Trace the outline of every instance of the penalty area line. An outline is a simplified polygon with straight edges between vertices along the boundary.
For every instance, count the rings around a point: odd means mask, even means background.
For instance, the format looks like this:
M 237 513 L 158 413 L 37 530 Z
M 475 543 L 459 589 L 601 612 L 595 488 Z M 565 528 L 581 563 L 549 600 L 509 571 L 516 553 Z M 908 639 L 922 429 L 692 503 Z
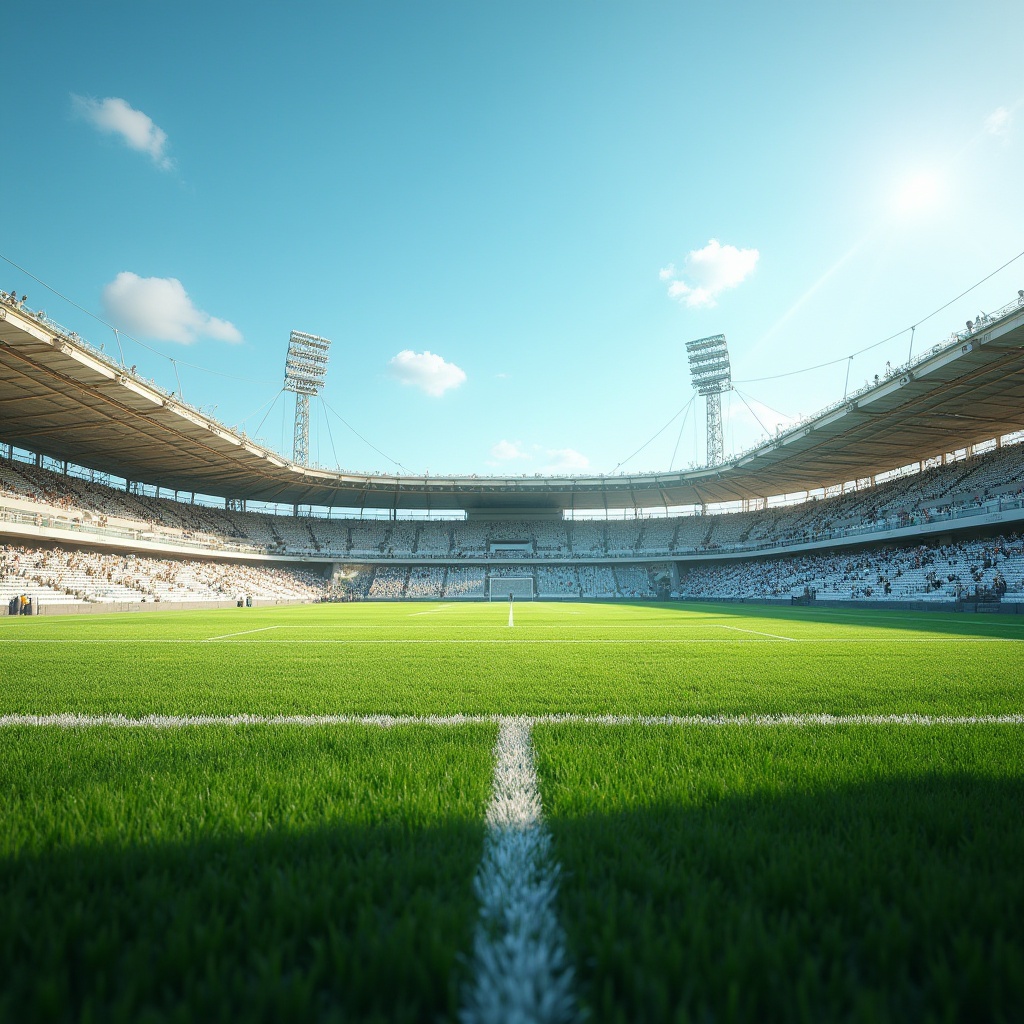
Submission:
M 720 623 L 717 624 L 720 628 L 772 638 L 778 640 L 796 642 L 795 638 L 762 631 L 745 628 Z
M 207 638 L 202 642 L 208 642 L 265 631 L 278 629 L 282 627 L 275 625 L 230 633 Z

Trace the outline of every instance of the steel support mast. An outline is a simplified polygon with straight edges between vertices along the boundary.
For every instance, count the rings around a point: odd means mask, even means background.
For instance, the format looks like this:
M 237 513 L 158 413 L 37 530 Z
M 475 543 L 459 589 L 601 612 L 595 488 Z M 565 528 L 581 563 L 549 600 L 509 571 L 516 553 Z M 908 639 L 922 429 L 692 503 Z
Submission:
M 724 441 L 721 402 L 721 392 L 732 390 L 731 368 L 725 335 L 720 334 L 689 342 L 686 346 L 692 383 L 697 392 L 706 399 L 707 413 L 707 435 L 706 450 L 708 467 L 720 465 L 724 460 Z
M 285 372 L 284 389 L 296 393 L 296 400 L 293 445 L 293 459 L 296 464 L 309 466 L 309 398 L 319 393 L 324 384 L 331 341 L 327 339 L 293 330 L 290 335 Z

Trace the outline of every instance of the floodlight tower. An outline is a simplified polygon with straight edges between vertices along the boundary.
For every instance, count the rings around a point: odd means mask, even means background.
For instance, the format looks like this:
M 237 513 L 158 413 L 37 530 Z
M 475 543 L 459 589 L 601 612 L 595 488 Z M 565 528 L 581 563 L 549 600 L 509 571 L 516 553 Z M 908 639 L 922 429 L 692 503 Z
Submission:
M 284 389 L 296 393 L 296 401 L 293 448 L 293 461 L 305 467 L 309 462 L 309 397 L 317 395 L 324 385 L 330 345 L 330 340 L 293 330 L 290 335 L 285 371 Z
M 721 393 L 732 389 L 731 378 L 731 368 L 725 335 L 720 334 L 689 342 L 686 346 L 692 382 L 699 395 L 706 397 L 707 409 L 707 466 L 717 466 L 724 460 L 724 446 L 721 404 Z

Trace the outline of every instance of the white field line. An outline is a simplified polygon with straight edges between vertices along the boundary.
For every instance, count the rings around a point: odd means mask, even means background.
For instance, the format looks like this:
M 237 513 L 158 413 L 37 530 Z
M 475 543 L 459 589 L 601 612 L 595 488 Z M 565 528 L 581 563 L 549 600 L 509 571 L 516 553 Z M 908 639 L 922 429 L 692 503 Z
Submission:
M 593 646 L 725 644 L 766 644 L 782 639 L 797 644 L 868 644 L 883 645 L 948 643 L 1022 644 L 1024 638 L 975 636 L 881 637 L 808 637 L 796 638 L 763 634 L 765 639 L 741 637 L 729 638 L 719 637 L 671 638 L 647 637 L 615 638 L 521 638 L 510 636 L 506 631 L 503 636 L 490 638 L 376 638 L 370 639 L 348 638 L 234 639 L 231 646 L 250 645 L 271 646 L 312 645 L 388 646 L 393 645 L 449 646 L 472 645 L 568 645 Z M 57 636 L 48 638 L 0 638 L 0 645 L 125 645 L 202 645 L 221 638 L 165 638 L 140 637 L 78 638 Z
M 733 626 L 726 624 L 716 624 L 721 628 L 735 631 L 745 633 L 768 637 L 778 640 L 782 640 L 796 642 L 795 638 L 762 631 Z
M 575 715 L 570 713 L 540 716 L 532 719 L 533 723 L 553 724 L 574 723 L 597 725 L 631 725 L 687 727 L 722 726 L 726 727 L 825 726 L 874 726 L 997 725 L 1024 725 L 1024 714 L 958 716 L 948 715 L 899 714 L 881 715 L 864 714 L 836 715 L 816 713 L 742 715 L 647 716 L 589 715 Z
M 244 635 L 282 628 L 276 624 L 271 626 L 263 627 L 225 634 L 207 638 L 205 642 L 220 640 L 232 637 Z
M 26 726 L 69 728 L 94 727 L 147 728 L 159 729 L 210 726 L 283 725 L 289 726 L 364 725 L 386 728 L 401 726 L 455 726 L 484 723 L 496 723 L 503 727 L 510 723 L 543 724 L 633 725 L 683 727 L 721 726 L 728 727 L 903 725 L 922 726 L 945 725 L 1024 725 L 1024 714 L 983 715 L 867 714 L 835 715 L 823 713 L 740 715 L 586 715 L 569 713 L 534 716 L 481 715 L 467 714 L 419 716 L 413 715 L 266 715 L 246 714 L 224 715 L 152 715 L 131 717 L 120 714 L 82 714 L 69 712 L 54 714 L 0 714 L 0 728 Z
M 503 718 L 496 743 L 493 794 L 487 813 L 488 830 L 482 859 L 473 886 L 480 904 L 480 915 L 474 937 L 470 981 L 463 992 L 462 1024 L 504 1024 L 510 1022 L 553 1024 L 574 1020 L 578 1016 L 573 991 L 574 973 L 567 956 L 564 934 L 556 915 L 558 866 L 552 858 L 550 834 L 544 826 L 530 734 L 530 720 L 518 718 Z
M 0 715 L 0 727 L 19 726 L 47 726 L 63 728 L 100 727 L 169 729 L 202 726 L 228 726 L 273 725 L 300 726 L 366 725 L 386 728 L 409 725 L 448 726 L 493 722 L 494 716 L 469 715 L 431 716 L 373 715 L 263 715 L 245 714 L 223 715 L 189 715 L 185 716 L 153 714 L 140 717 L 130 717 L 118 714 L 96 714 L 61 713 L 49 715 Z

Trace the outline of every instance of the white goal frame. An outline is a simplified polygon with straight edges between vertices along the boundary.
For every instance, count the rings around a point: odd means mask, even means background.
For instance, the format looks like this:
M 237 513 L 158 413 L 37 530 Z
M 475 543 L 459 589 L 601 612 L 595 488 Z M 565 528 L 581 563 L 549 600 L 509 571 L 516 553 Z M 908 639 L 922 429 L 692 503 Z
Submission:
M 515 600 L 534 600 L 536 595 L 533 576 L 506 576 L 502 577 L 488 578 L 488 591 L 487 596 L 489 601 L 499 600 L 507 600 L 510 592 L 514 594 Z M 525 585 L 530 586 L 527 594 Z

